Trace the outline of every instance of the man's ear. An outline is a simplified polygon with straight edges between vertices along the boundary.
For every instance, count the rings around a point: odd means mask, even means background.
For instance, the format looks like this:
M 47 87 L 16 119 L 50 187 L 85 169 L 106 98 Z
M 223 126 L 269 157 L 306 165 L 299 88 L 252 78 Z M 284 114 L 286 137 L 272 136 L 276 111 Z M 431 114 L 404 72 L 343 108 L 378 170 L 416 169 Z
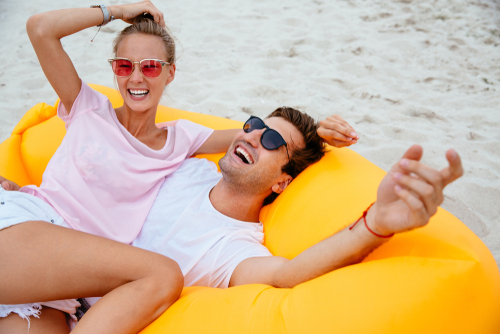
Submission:
M 291 176 L 287 174 L 283 174 L 283 175 L 272 187 L 272 191 L 276 193 L 281 194 L 292 181 L 293 180 Z

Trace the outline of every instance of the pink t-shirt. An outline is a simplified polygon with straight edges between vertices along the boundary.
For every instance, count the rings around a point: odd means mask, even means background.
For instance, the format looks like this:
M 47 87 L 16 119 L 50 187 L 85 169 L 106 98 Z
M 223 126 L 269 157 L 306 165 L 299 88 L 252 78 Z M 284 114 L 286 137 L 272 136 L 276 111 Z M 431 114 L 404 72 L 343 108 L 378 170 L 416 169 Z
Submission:
M 21 191 L 31 194 L 45 201 L 53 207 L 73 229 L 104 237 L 124 243 L 130 244 L 136 237 L 140 231 L 165 177 L 171 174 L 207 140 L 213 130 L 186 120 L 157 124 L 161 128 L 168 127 L 168 134 L 165 146 L 159 150 L 153 150 L 132 136 L 120 123 L 108 98 L 92 89 L 82 81 L 82 87 L 69 115 L 61 102 L 58 108 L 58 115 L 66 124 L 67 134 L 46 168 L 41 186 L 24 186 Z

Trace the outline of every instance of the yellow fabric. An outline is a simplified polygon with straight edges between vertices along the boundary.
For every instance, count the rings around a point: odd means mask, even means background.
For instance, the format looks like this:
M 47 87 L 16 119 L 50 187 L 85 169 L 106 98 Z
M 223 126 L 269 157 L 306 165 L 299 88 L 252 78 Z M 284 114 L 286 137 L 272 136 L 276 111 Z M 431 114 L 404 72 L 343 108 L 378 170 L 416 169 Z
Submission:
M 195 287 L 185 289 L 179 301 L 141 333 L 145 334 L 162 333 L 368 333 L 500 333 L 500 273 L 493 257 L 484 244 L 464 224 L 444 210 L 440 209 L 426 227 L 396 236 L 371 254 L 361 263 L 338 270 L 291 289 L 277 289 L 263 285 L 250 285 L 227 289 Z M 377 185 L 385 173 L 368 161 L 349 149 L 334 149 L 324 159 L 301 174 L 273 204 L 263 209 L 261 217 L 265 227 L 265 245 L 276 255 L 292 258 L 308 247 L 338 231 L 354 221 L 375 198 Z M 45 104 L 39 104 L 28 111 L 8 139 L 0 145 L 0 174 L 21 184 L 40 184 L 43 171 L 65 134 L 64 125 L 55 115 L 55 108 Z M 157 117 L 158 122 L 181 118 L 188 119 L 216 129 L 240 127 L 241 123 L 221 118 L 182 111 L 160 106 Z M 107 95 L 116 108 L 123 102 L 115 89 L 92 85 L 96 89 Z M 217 162 L 221 155 L 205 156 Z

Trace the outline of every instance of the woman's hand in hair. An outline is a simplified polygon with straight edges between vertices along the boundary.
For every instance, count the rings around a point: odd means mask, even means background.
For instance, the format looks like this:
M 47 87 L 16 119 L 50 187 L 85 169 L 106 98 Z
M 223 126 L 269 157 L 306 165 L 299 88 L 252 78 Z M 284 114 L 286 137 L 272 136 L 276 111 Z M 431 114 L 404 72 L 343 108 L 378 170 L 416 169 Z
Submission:
M 114 14 L 115 19 L 120 19 L 130 24 L 133 24 L 136 17 L 145 13 L 149 13 L 160 26 L 165 27 L 164 14 L 156 8 L 149 0 L 145 0 L 140 2 L 131 4 L 123 5 L 117 5 L 109 6 L 113 16 Z
M 320 122 L 319 123 L 318 133 L 320 137 L 322 137 L 325 142 L 330 145 L 338 148 L 352 145 L 356 143 L 359 137 L 351 125 L 346 122 L 341 116 L 337 115 L 333 115 Z
M 0 186 L 4 189 L 10 191 L 18 191 L 20 188 L 21 187 L 12 181 L 8 180 L 1 176 L 0 177 Z

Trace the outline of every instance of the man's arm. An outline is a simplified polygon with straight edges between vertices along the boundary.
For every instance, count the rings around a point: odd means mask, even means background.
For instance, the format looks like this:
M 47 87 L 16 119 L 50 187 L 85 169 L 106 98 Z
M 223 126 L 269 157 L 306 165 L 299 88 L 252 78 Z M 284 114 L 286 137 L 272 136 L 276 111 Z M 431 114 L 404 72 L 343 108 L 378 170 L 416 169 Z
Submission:
M 369 209 L 366 219 L 368 227 L 377 234 L 384 235 L 389 235 L 406 231 L 426 225 L 433 214 L 437 213 L 437 207 L 443 202 L 443 191 L 444 187 L 458 178 L 463 174 L 460 158 L 455 151 L 449 150 L 446 155 L 450 166 L 440 171 L 433 169 L 419 162 L 422 155 L 422 147 L 414 145 L 410 148 L 399 162 L 393 166 L 379 186 L 377 194 L 377 202 Z M 277 287 L 290 288 L 334 270 L 360 261 L 373 250 L 389 239 L 378 237 L 367 229 L 361 221 L 350 230 L 346 228 L 328 238 L 309 248 L 291 260 L 280 257 L 272 257 L 250 258 L 243 261 L 237 266 L 231 277 L 230 286 L 258 283 L 271 285 Z
M 369 232 L 361 221 L 350 231 L 348 227 L 309 248 L 291 260 L 281 257 L 257 257 L 244 260 L 237 266 L 232 275 L 229 286 L 257 283 L 265 284 L 281 288 L 291 288 L 297 285 L 337 269 L 359 262 L 377 247 L 384 243 L 387 239 L 377 237 Z

